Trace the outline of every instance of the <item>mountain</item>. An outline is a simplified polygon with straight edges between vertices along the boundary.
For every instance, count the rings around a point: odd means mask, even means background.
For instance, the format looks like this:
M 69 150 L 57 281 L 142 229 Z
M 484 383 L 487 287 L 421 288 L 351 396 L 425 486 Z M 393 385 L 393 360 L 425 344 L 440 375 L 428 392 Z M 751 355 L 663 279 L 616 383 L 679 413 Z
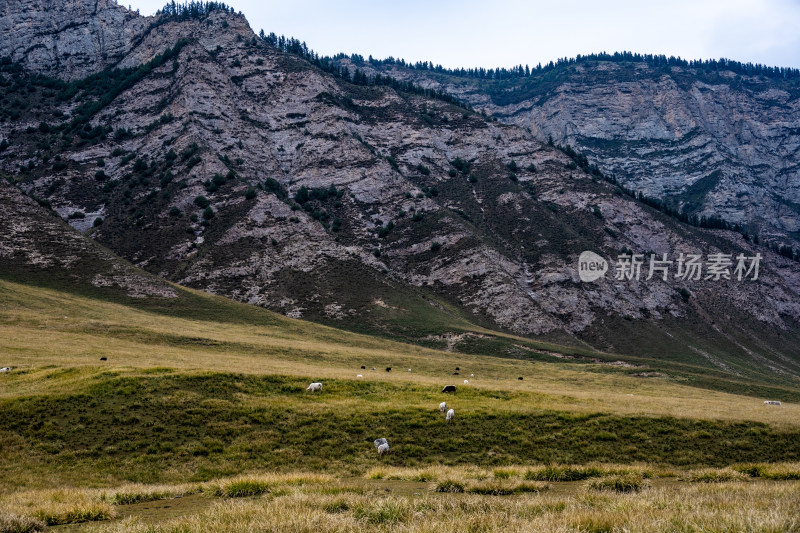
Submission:
M 130 298 L 177 298 L 177 293 L 173 287 L 160 278 L 147 274 L 127 263 L 75 230 L 54 214 L 50 213 L 2 179 L 0 183 L 0 227 L 4 228 L 0 235 L 0 272 L 4 279 L 29 281 L 35 281 L 49 285 L 66 286 L 96 293 L 111 293 Z
M 504 122 L 525 127 L 536 139 L 572 146 L 627 187 L 661 201 L 691 216 L 718 217 L 777 247 L 790 246 L 800 253 L 800 73 L 795 69 L 774 69 L 729 61 L 691 62 L 670 58 L 622 54 L 598 55 L 562 62 L 531 71 L 529 75 L 509 74 L 503 79 L 488 79 L 485 73 L 466 74 L 427 67 L 413 68 L 403 64 L 345 59 L 340 61 L 370 73 L 379 72 L 448 92 Z
M 115 5 L 85 1 L 74 4 L 75 25 L 90 35 L 80 47 L 85 58 L 100 57 L 98 61 L 61 62 L 57 72 L 25 48 L 24 42 L 62 42 L 36 29 L 3 37 L 3 49 L 14 51 L 1 64 L 0 169 L 18 189 L 46 204 L 89 238 L 157 277 L 303 318 L 431 345 L 476 351 L 480 336 L 459 337 L 471 324 L 599 350 L 688 362 L 739 375 L 756 372 L 793 382 L 800 376 L 797 346 L 800 339 L 800 265 L 736 231 L 695 227 L 635 197 L 609 177 L 585 165 L 579 153 L 542 142 L 532 126 L 501 122 L 462 105 L 452 97 L 388 79 L 371 80 L 321 66 L 255 35 L 244 17 L 217 3 L 144 19 Z M 675 267 L 680 254 L 762 256 L 758 279 L 686 280 L 645 276 L 651 255 L 667 254 Z M 34 2 L 17 0 L 0 11 L 0 27 L 16 27 L 19 12 L 58 28 L 70 28 L 72 15 Z M 610 273 L 593 283 L 580 282 L 577 258 L 589 250 L 610 261 Z M 617 256 L 633 252 L 647 261 L 640 280 L 617 280 L 614 276 Z M 6 210 L 9 223 L 22 216 L 20 200 Z M 35 250 L 38 240 L 31 235 L 21 246 Z M 108 51 L 94 42 L 121 43 Z
M 115 65 L 127 55 L 134 43 L 143 33 L 150 21 L 119 5 L 113 0 L 99 0 L 95 1 L 77 0 L 56 1 L 48 0 L 14 0 L 3 2 L 0 6 L 0 57 L 8 57 L 30 70 L 65 79 L 82 78 L 101 69 Z

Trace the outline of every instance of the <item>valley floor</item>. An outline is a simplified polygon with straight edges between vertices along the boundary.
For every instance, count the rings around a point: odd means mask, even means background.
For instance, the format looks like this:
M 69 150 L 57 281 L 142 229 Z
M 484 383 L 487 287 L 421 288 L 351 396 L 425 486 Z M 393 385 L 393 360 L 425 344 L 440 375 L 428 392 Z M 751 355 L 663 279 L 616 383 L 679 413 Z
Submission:
M 13 367 L 0 375 L 0 532 L 38 530 L 44 525 L 105 531 L 439 531 L 799 531 L 800 490 L 800 407 L 791 401 L 767 407 L 759 396 L 724 393 L 735 384 L 719 382 L 718 390 L 690 386 L 680 374 L 644 373 L 638 368 L 445 352 L 346 332 L 291 319 L 199 293 L 159 306 L 133 305 L 0 280 L 0 365 Z M 371 442 L 380 436 L 389 439 L 392 453 L 380 459 Z M 456 411 L 455 423 L 447 424 L 437 408 L 442 400 Z M 309 381 L 322 381 L 322 393 L 305 392 Z M 536 343 L 510 337 L 505 340 L 529 348 Z M 458 386 L 455 395 L 440 392 L 448 383 Z

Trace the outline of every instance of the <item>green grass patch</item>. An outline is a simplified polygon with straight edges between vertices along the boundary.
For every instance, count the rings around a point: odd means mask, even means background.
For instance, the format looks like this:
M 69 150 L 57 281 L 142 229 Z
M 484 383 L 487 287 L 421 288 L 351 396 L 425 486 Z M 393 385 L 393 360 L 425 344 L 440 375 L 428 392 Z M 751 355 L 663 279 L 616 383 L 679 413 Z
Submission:
M 590 480 L 588 488 L 595 491 L 610 491 L 624 493 L 638 492 L 647 487 L 648 483 L 642 475 L 637 473 L 628 473 L 626 474 L 614 475 L 602 478 Z
M 418 405 L 435 406 L 440 399 L 439 388 L 413 384 L 326 379 L 324 396 L 305 394 L 306 378 L 208 373 L 166 373 L 126 376 L 99 372 L 81 382 L 84 388 L 70 394 L 51 394 L 0 400 L 0 443 L 5 451 L 0 462 L 16 461 L 42 473 L 69 468 L 70 475 L 84 480 L 113 478 L 136 482 L 187 481 L 168 472 L 177 468 L 192 473 L 190 481 L 202 481 L 236 474 L 246 469 L 368 469 L 377 463 L 372 442 L 379 434 L 389 437 L 393 453 L 381 460 L 387 466 L 416 467 L 437 464 L 471 464 L 497 467 L 502 480 L 504 464 L 557 464 L 525 472 L 527 481 L 575 481 L 604 474 L 598 467 L 556 466 L 562 464 L 647 462 L 695 467 L 800 460 L 800 429 L 780 430 L 758 422 L 732 422 L 656 417 L 566 413 L 543 410 L 504 410 L 491 389 L 468 388 L 459 392 L 458 401 L 472 408 L 462 411 L 457 426 L 445 428 L 436 410 Z M 506 393 L 511 406 L 532 398 L 527 392 Z M 617 440 L 594 440 L 599 426 L 617 435 Z
M 434 488 L 435 492 L 450 493 L 465 493 L 465 487 L 463 483 L 453 480 L 444 480 L 437 483 Z

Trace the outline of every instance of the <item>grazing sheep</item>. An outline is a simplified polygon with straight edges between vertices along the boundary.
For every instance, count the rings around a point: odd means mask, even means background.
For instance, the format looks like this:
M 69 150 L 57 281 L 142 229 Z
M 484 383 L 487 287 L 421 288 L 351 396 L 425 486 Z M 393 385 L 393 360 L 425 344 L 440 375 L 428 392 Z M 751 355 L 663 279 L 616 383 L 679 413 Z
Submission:
M 374 445 L 380 456 L 382 456 L 389 453 L 390 448 L 387 439 L 383 438 L 379 438 L 374 441 Z
M 390 367 L 386 367 L 386 372 L 391 372 L 392 368 Z
M 455 412 L 452 408 L 447 411 L 445 419 L 447 423 L 451 423 L 454 419 L 455 415 Z
M 780 406 L 782 402 L 778 401 L 764 401 L 764 404 L 769 405 L 775 405 Z M 1 372 L 3 370 L 1 369 L 0 369 Z
M 99 359 L 102 361 L 107 361 L 107 357 L 104 356 Z
M 444 387 L 441 392 L 446 393 L 455 393 L 456 391 L 456 386 L 452 385 L 448 385 Z
M 445 413 L 447 410 L 447 406 L 446 402 L 441 402 L 439 405 L 439 411 L 443 413 Z
M 470 375 L 470 377 L 474 377 L 474 373 Z
M 409 367 L 408 372 L 412 372 L 412 368 L 411 370 Z
M 0 368 L 0 372 L 4 373 L 6 372 L 10 372 L 11 368 L 9 367 L 2 367 L 4 368 Z
M 465 385 L 468 385 L 469 383 L 469 381 L 465 379 L 464 382 Z
M 518 377 L 518 380 L 522 381 L 523 379 L 523 377 Z
M 362 364 L 361 369 L 364 370 L 366 369 L 365 365 L 363 365 Z
M 454 372 L 453 375 L 459 375 L 459 372 Z
M 310 383 L 310 384 L 306 389 L 307 392 L 321 392 L 322 390 L 322 383 L 318 382 L 312 382 L 314 383 Z
M 357 377 L 358 378 L 363 378 L 363 375 L 362 374 L 358 374 Z
M 375 371 L 376 369 L 376 367 L 372 367 L 372 369 L 370 370 Z
M 460 367 L 456 367 L 455 370 L 458 371 L 460 370 Z

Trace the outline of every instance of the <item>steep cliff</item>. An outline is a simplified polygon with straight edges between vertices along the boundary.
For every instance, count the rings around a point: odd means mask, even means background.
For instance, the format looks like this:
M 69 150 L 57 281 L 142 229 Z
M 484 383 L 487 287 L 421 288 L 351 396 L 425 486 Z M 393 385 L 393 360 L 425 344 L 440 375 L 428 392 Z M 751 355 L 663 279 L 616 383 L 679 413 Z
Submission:
M 800 80 L 741 74 L 722 68 L 711 72 L 689 66 L 654 66 L 642 61 L 582 61 L 523 77 L 506 80 L 472 79 L 439 72 L 357 62 L 355 66 L 369 72 L 383 72 L 455 94 L 500 120 L 527 128 L 537 139 L 575 147 L 607 173 L 616 176 L 624 185 L 653 198 L 658 198 L 690 215 L 720 218 L 777 245 L 793 245 L 797 249 L 800 234 Z
M 133 43 L 138 40 L 152 21 L 120 6 L 113 0 L 5 0 L 0 5 L 0 57 L 8 57 L 21 63 L 27 70 L 70 80 L 81 78 L 115 64 L 129 52 Z

